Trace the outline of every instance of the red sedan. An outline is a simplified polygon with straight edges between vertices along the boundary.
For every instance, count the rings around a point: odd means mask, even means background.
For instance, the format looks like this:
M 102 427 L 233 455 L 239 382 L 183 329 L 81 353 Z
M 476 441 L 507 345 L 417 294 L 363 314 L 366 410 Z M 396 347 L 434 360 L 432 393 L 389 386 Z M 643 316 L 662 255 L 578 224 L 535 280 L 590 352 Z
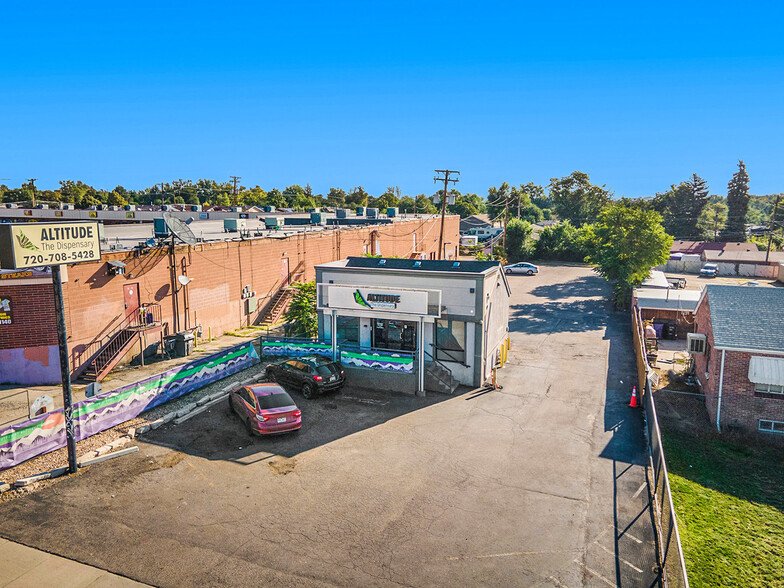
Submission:
M 270 434 L 287 432 L 300 429 L 302 425 L 301 412 L 287 392 L 277 384 L 269 383 L 263 383 L 250 386 L 243 386 L 233 389 L 229 394 L 229 406 L 231 410 L 238 414 L 243 421 L 249 434 Z

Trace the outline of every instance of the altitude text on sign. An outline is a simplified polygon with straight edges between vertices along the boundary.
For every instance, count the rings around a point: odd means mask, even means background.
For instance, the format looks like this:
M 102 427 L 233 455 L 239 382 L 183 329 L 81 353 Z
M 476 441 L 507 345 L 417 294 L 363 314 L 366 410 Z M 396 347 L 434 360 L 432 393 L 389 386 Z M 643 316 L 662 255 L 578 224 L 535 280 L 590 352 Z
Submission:
M 73 222 L 71 223 L 27 223 L 0 225 L 0 264 L 7 269 L 19 269 L 33 267 L 100 260 L 100 247 L 97 222 Z

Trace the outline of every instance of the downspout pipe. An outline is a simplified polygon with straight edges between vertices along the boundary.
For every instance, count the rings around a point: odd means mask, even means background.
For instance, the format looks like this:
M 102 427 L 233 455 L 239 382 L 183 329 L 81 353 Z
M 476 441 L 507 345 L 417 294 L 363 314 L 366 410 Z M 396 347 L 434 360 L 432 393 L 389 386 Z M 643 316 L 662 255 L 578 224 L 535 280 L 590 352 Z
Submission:
M 718 394 L 717 412 L 716 421 L 717 430 L 721 432 L 720 420 L 723 382 L 726 349 L 722 349 L 722 353 Z

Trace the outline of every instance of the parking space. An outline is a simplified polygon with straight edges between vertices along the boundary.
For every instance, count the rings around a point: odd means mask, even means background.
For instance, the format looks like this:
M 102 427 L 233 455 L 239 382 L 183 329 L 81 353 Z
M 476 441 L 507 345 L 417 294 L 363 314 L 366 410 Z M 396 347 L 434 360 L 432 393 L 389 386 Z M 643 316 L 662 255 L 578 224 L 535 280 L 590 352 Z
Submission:
M 154 585 L 292 585 L 451 586 L 478 585 L 527 586 L 650 586 L 653 579 L 654 554 L 644 466 L 646 457 L 641 414 L 627 406 L 634 367 L 627 316 L 607 310 L 605 282 L 585 267 L 543 266 L 538 276 L 511 276 L 512 351 L 499 379 L 504 389 L 423 398 L 347 388 L 339 393 L 307 400 L 294 390 L 292 395 L 304 414 L 299 434 L 250 438 L 223 404 L 189 420 L 144 435 L 139 453 L 94 467 L 41 491 L 0 506 L 0 535 Z

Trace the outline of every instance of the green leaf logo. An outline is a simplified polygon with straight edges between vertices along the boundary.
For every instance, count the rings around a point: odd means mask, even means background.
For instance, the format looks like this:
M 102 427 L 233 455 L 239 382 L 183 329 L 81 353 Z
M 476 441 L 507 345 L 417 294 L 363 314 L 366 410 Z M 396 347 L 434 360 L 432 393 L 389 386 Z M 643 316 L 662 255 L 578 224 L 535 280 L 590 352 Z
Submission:
M 354 299 L 356 303 L 360 305 L 368 308 L 372 308 L 368 302 L 366 301 L 360 292 L 358 288 L 354 294 Z
M 22 248 L 29 250 L 36 251 L 40 251 L 29 239 L 20 229 L 19 232 L 16 236 L 17 240 Z

